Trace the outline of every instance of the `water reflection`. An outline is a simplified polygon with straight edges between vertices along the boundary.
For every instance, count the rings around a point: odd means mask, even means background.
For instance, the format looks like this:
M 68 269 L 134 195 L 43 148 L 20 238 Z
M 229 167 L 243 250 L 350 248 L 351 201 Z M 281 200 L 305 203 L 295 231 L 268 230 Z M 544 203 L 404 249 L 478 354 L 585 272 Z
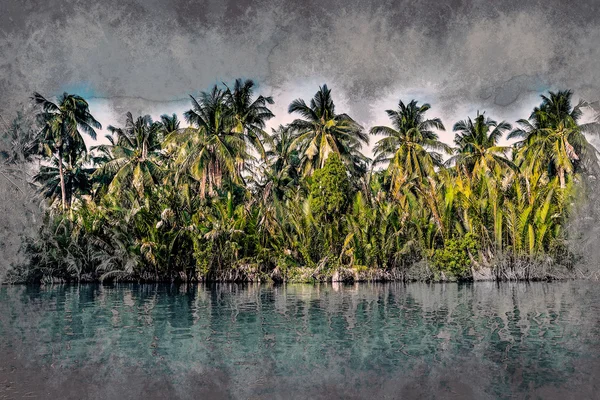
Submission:
M 425 398 L 440 397 L 507 398 L 519 393 L 562 393 L 568 397 L 585 388 L 593 389 L 593 377 L 599 363 L 598 289 L 594 285 L 581 282 L 510 284 L 479 283 L 470 285 L 438 284 L 273 285 L 97 285 L 30 287 L 0 287 L 0 347 L 22 355 L 27 367 L 48 366 L 66 371 L 93 365 L 93 377 L 99 384 L 148 371 L 160 375 L 180 397 L 193 396 L 183 383 L 193 374 L 202 375 L 221 388 L 225 397 L 305 398 L 329 392 L 349 397 L 367 394 L 419 395 Z

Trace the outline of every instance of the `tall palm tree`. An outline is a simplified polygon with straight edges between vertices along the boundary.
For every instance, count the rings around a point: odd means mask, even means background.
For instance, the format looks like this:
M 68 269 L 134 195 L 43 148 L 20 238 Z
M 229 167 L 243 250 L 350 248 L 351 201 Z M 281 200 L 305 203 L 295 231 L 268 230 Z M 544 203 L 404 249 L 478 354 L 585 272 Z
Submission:
M 518 121 L 519 127 L 510 133 L 509 139 L 516 138 L 520 140 L 514 144 L 519 151 L 519 162 L 525 166 L 529 171 L 547 169 L 559 177 L 561 188 L 565 188 L 566 174 L 574 171 L 576 165 L 598 171 L 598 152 L 585 138 L 584 133 L 598 134 L 599 120 L 586 124 L 579 124 L 586 102 L 580 100 L 577 105 L 572 106 L 572 91 L 567 91 L 550 92 L 548 96 L 542 95 L 542 102 L 539 107 L 535 107 L 528 120 L 522 119 Z
M 201 197 L 205 196 L 207 184 L 209 195 L 214 195 L 215 188 L 221 187 L 224 176 L 235 182 L 243 181 L 240 174 L 239 161 L 251 158 L 246 149 L 246 143 L 243 132 L 234 132 L 232 128 L 234 119 L 227 103 L 227 93 L 220 89 L 215 85 L 210 92 L 202 92 L 198 100 L 192 96 L 192 109 L 184 113 L 186 120 L 193 126 L 178 134 L 172 134 L 167 137 L 166 146 L 171 148 L 179 168 L 177 174 L 188 173 L 200 182 Z
M 74 160 L 80 151 L 87 151 L 81 132 L 88 134 L 92 139 L 96 138 L 95 129 L 101 129 L 101 125 L 90 113 L 88 104 L 81 96 L 65 93 L 59 97 L 56 103 L 48 100 L 35 91 L 32 98 L 35 105 L 39 106 L 40 112 L 36 115 L 42 127 L 40 137 L 46 145 L 47 150 L 52 154 L 57 154 L 63 211 L 68 208 L 63 166 L 63 159 L 65 155 Z
M 469 174 L 480 171 L 486 172 L 493 168 L 497 164 L 507 166 L 516 170 L 516 166 L 506 158 L 505 153 L 511 147 L 498 146 L 498 142 L 504 133 L 512 128 L 510 124 L 504 121 L 499 123 L 489 118 L 485 118 L 485 112 L 480 114 L 478 110 L 475 120 L 471 120 L 471 118 L 457 122 L 453 127 L 453 131 L 456 132 L 455 143 L 457 147 L 456 151 L 456 155 L 448 160 L 447 165 L 455 163 L 460 167 L 463 167 Z
M 111 125 L 107 128 L 117 139 L 115 144 L 109 146 L 103 145 L 92 148 L 104 151 L 108 149 L 113 158 L 97 169 L 94 176 L 98 178 L 102 176 L 109 176 L 110 182 L 108 189 L 109 193 L 117 194 L 130 185 L 141 195 L 150 187 L 158 183 L 162 176 L 160 157 L 158 152 L 160 148 L 158 137 L 161 124 L 153 121 L 149 115 L 141 116 L 134 120 L 132 115 L 129 111 L 126 115 L 126 122 L 124 128 L 116 128 Z
M 374 148 L 375 157 L 373 165 L 388 163 L 388 172 L 392 182 L 392 191 L 397 195 L 404 183 L 415 178 L 420 183 L 424 182 L 427 178 L 435 173 L 435 167 L 442 167 L 442 155 L 439 151 L 450 153 L 450 147 L 440 141 L 433 129 L 445 130 L 444 126 L 439 118 L 425 119 L 425 113 L 431 108 L 429 104 L 418 105 L 418 101 L 414 100 L 405 105 L 400 99 L 397 110 L 386 110 L 393 127 L 383 126 L 374 126 L 369 132 L 374 135 L 381 135 L 386 136 L 377 142 Z
M 566 186 L 566 174 L 570 174 L 574 172 L 574 162 L 581 160 L 570 142 L 575 142 L 581 139 L 580 135 L 576 127 L 567 127 L 562 120 L 557 127 L 541 128 L 528 146 L 526 151 L 527 155 L 535 160 L 549 160 L 550 166 L 555 170 L 560 182 L 560 187 L 564 189 Z
M 225 85 L 227 89 L 225 93 L 226 100 L 232 119 L 231 131 L 239 134 L 243 133 L 248 144 L 264 159 L 266 155 L 263 142 L 269 140 L 269 136 L 264 130 L 267 121 L 275 116 L 267 106 L 274 103 L 272 97 L 264 97 L 261 95 L 254 99 L 253 96 L 255 83 L 251 80 L 236 79 L 233 90 Z
M 277 129 L 273 129 L 270 139 L 271 145 L 271 149 L 266 152 L 269 170 L 267 173 L 272 184 L 272 188 L 277 198 L 282 199 L 286 189 L 297 184 L 299 179 L 298 170 L 300 159 L 298 151 L 293 145 L 295 138 L 292 131 L 287 127 L 280 125 Z
M 339 154 L 349 170 L 354 170 L 356 161 L 361 160 L 360 153 L 363 144 L 369 144 L 369 139 L 359 124 L 346 114 L 336 114 L 331 92 L 327 85 L 322 85 L 308 105 L 301 99 L 293 100 L 288 109 L 288 113 L 298 113 L 303 119 L 295 119 L 289 126 L 298 134 L 293 144 L 299 146 L 303 156 L 302 161 L 302 169 L 305 175 L 311 175 L 315 170 L 323 167 L 329 154 L 334 152 Z
M 71 205 L 74 198 L 83 196 L 91 193 L 93 183 L 91 177 L 94 171 L 94 168 L 85 167 L 88 158 L 82 155 L 74 163 L 64 165 L 62 168 L 64 179 L 64 185 L 67 205 Z M 33 178 L 34 182 L 40 185 L 39 190 L 45 198 L 50 199 L 53 203 L 59 201 L 62 197 L 62 189 L 60 177 L 60 169 L 58 165 L 58 159 L 53 158 L 51 165 L 42 165 L 39 171 Z

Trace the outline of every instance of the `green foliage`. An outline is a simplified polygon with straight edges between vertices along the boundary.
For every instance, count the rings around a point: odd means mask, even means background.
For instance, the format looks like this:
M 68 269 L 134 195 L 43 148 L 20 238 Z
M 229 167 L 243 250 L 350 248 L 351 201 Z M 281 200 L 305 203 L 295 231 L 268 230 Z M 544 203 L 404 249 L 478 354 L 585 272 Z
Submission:
M 340 158 L 336 153 L 331 153 L 327 159 L 323 168 L 316 171 L 313 176 L 310 188 L 311 207 L 314 214 L 323 221 L 331 221 L 345 212 L 347 207 L 350 194 L 350 184 L 348 178 L 346 169 Z
M 145 116 L 135 119 L 128 112 L 124 128 L 109 128 L 108 144 L 85 149 L 77 129 L 93 135 L 99 124 L 88 113 L 86 100 L 67 94 L 56 105 L 36 94 L 40 121 L 38 134 L 24 140 L 18 157 L 5 152 L 0 154 L 6 163 L 19 163 L 45 148 L 45 159 L 33 182 L 50 205 L 36 237 L 28 238 L 23 248 L 30 261 L 14 272 L 13 280 L 35 281 L 140 280 L 246 280 L 267 279 L 308 282 L 325 278 L 340 270 L 365 273 L 374 270 L 407 280 L 411 270 L 432 260 L 438 277 L 442 272 L 451 279 L 469 278 L 473 260 L 484 266 L 494 265 L 494 260 L 551 259 L 570 265 L 575 261 L 568 248 L 567 215 L 571 204 L 586 191 L 580 190 L 580 173 L 594 174 L 595 153 L 581 132 L 600 123 L 577 125 L 582 105 L 570 106 L 570 92 L 553 93 L 510 135 L 523 139 L 514 146 L 512 161 L 497 143 L 510 125 L 484 118 L 483 113 L 454 125 L 456 150 L 439 141 L 436 131 L 445 128 L 438 118 L 425 119 L 429 104 L 398 102 L 398 110 L 388 110 L 393 127 L 373 127 L 371 133 L 385 136 L 376 144 L 374 166 L 384 163 L 387 168 L 367 172 L 368 160 L 359 150 L 368 140 L 361 127 L 348 115 L 336 113 L 330 90 L 323 85 L 308 106 L 301 100 L 294 101 L 288 110 L 303 117 L 266 135 L 263 129 L 271 116 L 271 98 L 253 95 L 253 82 L 237 80 L 232 88 L 216 86 L 192 100 L 192 108 L 184 114 L 189 127 L 182 128 L 176 117 L 163 116 L 158 123 Z M 455 154 L 448 163 L 442 163 L 442 152 Z M 424 280 L 431 270 L 421 267 Z M 73 116 L 73 103 L 81 115 Z M 59 121 L 72 127 L 65 131 Z
M 463 237 L 448 240 L 443 248 L 437 249 L 434 254 L 434 265 L 438 271 L 440 271 L 459 279 L 463 279 L 468 278 L 471 274 L 471 268 L 472 263 L 471 258 L 477 255 L 479 250 L 479 244 L 472 233 L 468 233 Z

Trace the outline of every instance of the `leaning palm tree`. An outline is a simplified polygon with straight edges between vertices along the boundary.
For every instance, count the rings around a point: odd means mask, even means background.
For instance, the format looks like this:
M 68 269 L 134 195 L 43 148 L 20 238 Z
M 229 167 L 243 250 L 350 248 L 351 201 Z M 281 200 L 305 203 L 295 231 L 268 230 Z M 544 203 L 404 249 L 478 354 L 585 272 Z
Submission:
M 108 146 L 104 145 L 92 147 L 103 152 L 109 151 L 112 159 L 99 167 L 93 175 L 97 179 L 109 177 L 108 193 L 119 194 L 124 189 L 131 185 L 140 195 L 151 187 L 159 182 L 162 176 L 160 156 L 159 154 L 160 144 L 157 139 L 160 128 L 160 123 L 153 122 L 149 115 L 141 116 L 134 120 L 132 115 L 129 111 L 126 115 L 125 128 L 116 128 L 111 125 L 107 128 L 117 139 L 115 144 Z
M 87 151 L 81 132 L 88 134 L 93 139 L 97 138 L 95 129 L 101 129 L 101 125 L 90 113 L 88 104 L 81 96 L 65 93 L 59 97 L 56 103 L 48 100 L 35 91 L 32 98 L 34 103 L 40 110 L 37 117 L 42 127 L 39 136 L 50 156 L 56 154 L 58 163 L 61 191 L 61 195 L 63 210 L 66 210 L 68 206 L 63 167 L 65 154 L 74 160 L 80 151 Z
M 430 108 L 429 104 L 418 105 L 416 99 L 405 105 L 401 100 L 397 110 L 386 110 L 393 127 L 383 126 L 374 126 L 369 132 L 374 135 L 381 135 L 386 136 L 377 142 L 374 148 L 375 157 L 373 165 L 388 163 L 388 173 L 392 181 L 391 190 L 397 195 L 405 183 L 416 178 L 417 183 L 422 183 L 435 174 L 435 168 L 442 166 L 442 155 L 439 151 L 450 153 L 450 147 L 440 141 L 433 129 L 445 130 L 444 126 L 439 118 L 425 119 L 425 114 Z
M 506 158 L 505 153 L 511 148 L 504 146 L 498 146 L 498 142 L 504 133 L 512 128 L 511 125 L 504 121 L 499 123 L 489 118 L 485 118 L 485 112 L 480 114 L 478 111 L 474 121 L 469 118 L 458 122 L 454 125 L 453 130 L 456 134 L 455 141 L 457 154 L 451 158 L 446 163 L 447 165 L 456 164 L 459 168 L 463 168 L 469 174 L 480 172 L 486 172 L 492 169 L 497 165 L 503 165 L 516 170 L 516 166 Z
M 303 99 L 296 99 L 289 105 L 288 113 L 298 113 L 302 118 L 294 120 L 289 126 L 297 135 L 293 145 L 298 145 L 302 154 L 302 170 L 305 175 L 311 175 L 315 170 L 323 167 L 330 152 L 338 153 L 350 171 L 356 169 L 354 163 L 358 160 L 362 160 L 360 152 L 363 144 L 369 144 L 369 139 L 359 124 L 346 114 L 336 114 L 331 92 L 327 85 L 323 85 L 314 96 L 308 106 Z

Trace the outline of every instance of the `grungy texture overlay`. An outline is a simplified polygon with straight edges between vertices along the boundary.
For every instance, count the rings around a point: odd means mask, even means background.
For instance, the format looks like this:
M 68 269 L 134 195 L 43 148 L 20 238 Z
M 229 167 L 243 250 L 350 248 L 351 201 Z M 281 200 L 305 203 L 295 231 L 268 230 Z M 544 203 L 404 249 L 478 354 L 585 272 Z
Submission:
M 599 98 L 600 77 L 598 66 L 600 58 L 600 3 L 592 0 L 571 3 L 558 0 L 544 1 L 384 1 L 380 2 L 350 1 L 206 1 L 110 0 L 95 2 L 49 0 L 18 1 L 6 0 L 0 6 L 0 109 L 9 114 L 35 90 L 50 96 L 71 88 L 111 100 L 111 105 L 120 111 L 144 112 L 153 105 L 187 98 L 187 94 L 205 90 L 213 83 L 243 77 L 254 79 L 274 94 L 289 92 L 313 94 L 317 84 L 328 83 L 357 119 L 368 124 L 375 117 L 373 109 L 384 99 L 393 105 L 399 96 L 414 96 L 430 102 L 445 115 L 464 117 L 463 113 L 474 108 L 486 109 L 503 119 L 523 116 L 522 108 L 545 89 L 572 88 L 577 95 L 590 100 Z
M 47 0 L 0 1 L 0 122 L 10 121 L 27 102 L 34 90 L 51 97 L 68 90 L 88 98 L 92 110 L 103 125 L 120 124 L 127 110 L 136 115 L 181 112 L 189 106 L 189 95 L 208 89 L 211 85 L 240 77 L 255 79 L 262 94 L 275 96 L 273 125 L 291 121 L 286 108 L 295 97 L 310 98 L 323 82 L 331 86 L 338 109 L 349 113 L 366 127 L 388 122 L 384 110 L 395 107 L 399 98 L 408 101 L 413 98 L 433 104 L 431 115 L 440 116 L 448 128 L 439 137 L 450 144 L 452 123 L 485 109 L 491 117 L 512 123 L 528 114 L 533 106 L 539 104 L 539 95 L 548 90 L 573 89 L 576 97 L 591 101 L 600 100 L 600 1 L 565 2 L 560 0 L 538 1 L 398 1 L 270 1 L 110 0 L 98 2 Z M 0 176 L 2 194 L 1 235 L 2 270 L 15 259 L 19 235 L 31 228 L 31 205 L 23 206 L 23 199 L 32 195 Z
M 103 126 L 121 123 L 125 112 L 157 115 L 185 110 L 189 105 L 188 95 L 207 90 L 211 85 L 240 77 L 256 80 L 261 94 L 274 96 L 274 125 L 291 121 L 287 107 L 294 98 L 309 99 L 324 82 L 331 88 L 338 109 L 348 113 L 366 127 L 389 122 L 384 111 L 395 107 L 399 99 L 432 103 L 431 116 L 441 117 L 448 131 L 439 136 L 449 144 L 452 139 L 451 126 L 457 121 L 484 109 L 494 119 L 512 123 L 528 115 L 532 107 L 540 103 L 539 95 L 549 90 L 573 89 L 576 99 L 600 100 L 600 0 L 523 0 L 492 1 L 486 0 L 378 0 L 277 0 L 269 1 L 225 0 L 104 0 L 96 2 L 77 0 L 0 0 L 0 130 L 15 117 L 35 90 L 50 98 L 65 91 L 83 95 Z M 212 370 L 190 372 L 179 377 L 184 383 L 177 387 L 165 375 L 158 379 L 135 367 L 126 374 L 99 375 L 95 364 L 76 370 L 32 368 L 22 344 L 9 351 L 0 350 L 0 389 L 11 380 L 19 382 L 23 397 L 31 390 L 62 398 L 225 398 L 231 377 Z M 20 236 L 34 233 L 42 215 L 32 189 L 27 183 L 32 171 L 10 171 L 0 164 L 0 283 L 11 264 L 19 261 Z M 463 364 L 458 378 L 453 365 L 446 369 L 435 365 L 431 377 L 397 383 L 370 376 L 362 377 L 380 388 L 374 397 L 403 395 L 408 398 L 432 398 L 436 389 L 432 384 L 446 378 L 455 385 L 440 392 L 447 398 L 482 398 L 476 386 L 495 377 L 494 372 L 478 370 L 478 365 Z M 600 201 L 591 198 L 569 228 L 585 238 L 577 243 L 581 251 L 593 255 L 589 267 L 600 269 L 599 223 Z M 543 288 L 531 291 L 526 284 L 521 295 L 504 293 L 503 300 L 513 299 L 515 304 L 493 303 L 498 316 L 508 315 L 520 299 L 522 315 L 533 318 L 541 312 L 548 315 L 558 308 Z M 48 315 L 44 307 L 55 303 L 35 303 L 35 297 L 12 288 L 11 303 L 0 304 L 0 311 L 22 313 L 27 337 L 35 341 L 37 323 Z M 550 385 L 537 394 L 544 398 L 591 398 L 597 392 L 593 378 L 598 375 L 598 361 L 593 359 L 573 368 L 589 373 L 559 393 Z M 556 297 L 568 304 L 581 304 L 582 315 L 573 316 L 566 327 L 584 327 L 587 337 L 594 337 L 599 318 L 583 296 L 577 297 L 583 289 L 564 286 Z M 359 398 L 372 393 L 370 389 L 351 394 L 341 377 L 314 390 L 313 398 Z M 429 289 L 421 293 L 408 293 L 424 308 L 447 309 L 448 293 L 431 299 Z M 378 305 L 383 288 L 343 297 Z M 258 369 L 249 368 L 248 381 L 258 377 L 276 381 L 267 364 Z M 282 390 L 280 398 L 302 398 L 302 393 Z M 119 360 L 110 360 L 103 371 L 119 371 Z M 343 295 L 319 300 L 324 309 Z M 472 297 L 490 298 L 487 289 Z M 597 351 L 597 342 L 591 343 L 589 355 Z M 250 288 L 252 299 L 260 297 Z
M 395 107 L 399 98 L 408 101 L 413 98 L 433 104 L 431 115 L 441 117 L 448 129 L 439 136 L 449 144 L 453 136 L 450 130 L 453 123 L 483 109 L 494 119 L 515 123 L 539 103 L 539 95 L 548 90 L 573 89 L 576 97 L 591 101 L 600 100 L 600 2 L 593 0 L 567 2 L 559 0 L 490 2 L 481 0 L 440 2 L 436 0 L 367 2 L 363 1 L 264 1 L 116 0 L 98 2 L 46 0 L 1 1 L 0 6 L 0 122 L 11 121 L 35 90 L 49 97 L 68 91 L 84 96 L 103 125 L 119 124 L 128 110 L 135 115 L 181 112 L 190 106 L 188 96 L 208 89 L 211 85 L 240 77 L 255 79 L 260 93 L 275 96 L 273 125 L 291 121 L 286 108 L 295 97 L 310 98 L 323 82 L 331 86 L 338 109 L 350 114 L 366 127 L 388 122 L 384 110 Z M 0 177 L 2 196 L 0 263 L 5 267 L 15 260 L 19 234 L 27 232 L 32 217 L 22 202 L 31 194 L 17 188 L 4 177 Z

